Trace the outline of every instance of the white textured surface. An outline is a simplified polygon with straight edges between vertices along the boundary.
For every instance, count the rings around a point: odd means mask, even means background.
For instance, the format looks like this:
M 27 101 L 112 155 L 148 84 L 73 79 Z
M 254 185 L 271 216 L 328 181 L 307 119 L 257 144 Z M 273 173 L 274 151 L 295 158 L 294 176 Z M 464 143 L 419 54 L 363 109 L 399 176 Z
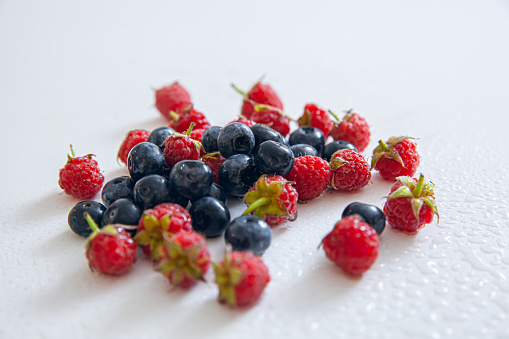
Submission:
M 309 337 L 342 338 L 509 338 L 509 188 L 507 131 L 509 108 L 509 5 L 504 1 L 452 1 L 402 2 L 353 1 L 283 2 L 259 1 L 246 4 L 230 1 L 174 3 L 154 0 L 142 6 L 130 1 L 46 2 L 0 1 L 0 132 L 2 193 L 0 199 L 0 338 L 144 338 L 171 337 L 244 338 Z M 132 128 L 151 129 L 165 123 L 152 106 L 152 89 L 178 79 L 192 94 L 195 104 L 215 124 L 227 123 L 239 111 L 240 99 L 228 85 L 233 81 L 245 89 L 263 74 L 279 93 L 290 116 L 297 117 L 307 101 L 339 111 L 353 107 L 367 118 L 372 127 L 372 144 L 367 148 L 367 158 L 377 140 L 403 134 L 419 137 L 418 148 L 422 156 L 420 171 L 435 183 L 440 218 L 412 237 L 389 229 L 382 236 L 380 255 L 373 268 L 360 279 L 349 278 L 327 260 L 317 246 L 350 201 L 363 201 L 381 206 L 390 186 L 375 174 L 371 185 L 356 194 L 331 193 L 299 207 L 299 220 L 275 229 L 273 244 L 264 256 L 273 278 L 261 301 L 250 309 L 233 311 L 215 302 L 217 290 L 212 283 L 199 285 L 191 290 L 170 292 L 169 284 L 141 256 L 130 275 L 117 279 L 89 273 L 84 254 L 84 241 L 69 230 L 66 221 L 68 211 L 77 201 L 60 193 L 56 174 L 65 161 L 70 142 L 79 154 L 95 153 L 107 180 L 126 173 L 114 160 L 123 135 Z M 209 242 L 214 259 L 220 259 L 225 244 L 220 239 Z M 240 215 L 243 204 L 232 203 L 232 215 Z

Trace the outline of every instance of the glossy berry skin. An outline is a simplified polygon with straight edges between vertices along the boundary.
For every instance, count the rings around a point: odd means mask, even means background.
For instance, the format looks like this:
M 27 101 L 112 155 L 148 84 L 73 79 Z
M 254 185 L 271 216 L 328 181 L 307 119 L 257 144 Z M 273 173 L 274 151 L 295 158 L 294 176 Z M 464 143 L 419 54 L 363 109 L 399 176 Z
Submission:
M 68 224 L 72 231 L 78 235 L 83 237 L 87 237 L 93 232 L 84 215 L 85 212 L 88 212 L 97 225 L 102 225 L 102 221 L 103 215 L 107 208 L 102 204 L 98 202 L 94 201 L 84 201 L 76 204 L 71 210 L 68 215 Z
M 294 182 L 294 186 L 298 192 L 299 200 L 303 201 L 312 199 L 321 195 L 326 189 L 329 183 L 332 173 L 329 163 L 323 159 L 316 156 L 308 155 L 306 156 L 296 158 L 294 166 L 291 172 L 285 176 L 286 180 Z
M 171 170 L 169 178 L 170 189 L 175 190 L 181 195 L 191 200 L 195 200 L 204 196 L 208 193 L 213 182 L 213 173 L 209 166 L 204 162 L 197 160 L 183 160 L 175 165 Z
M 132 180 L 136 182 L 143 177 L 153 174 L 161 175 L 164 174 L 166 168 L 164 155 L 160 148 L 155 144 L 148 142 L 143 142 L 133 147 L 129 153 L 127 164 L 127 167 Z
M 211 187 L 208 193 L 203 197 L 210 197 L 214 198 L 218 200 L 224 204 L 227 205 L 228 199 L 228 195 L 226 191 L 219 184 L 213 183 L 212 183 Z M 200 199 L 202 198 L 195 199 L 195 200 L 191 202 L 194 204 L 194 202 Z
M 251 251 L 256 255 L 260 256 L 267 250 L 271 243 L 272 237 L 272 231 L 269 225 L 261 218 L 251 215 L 243 215 L 232 220 L 227 226 L 225 232 L 225 242 L 231 246 L 233 251 Z
M 224 161 L 219 170 L 218 177 L 220 185 L 230 194 L 237 197 L 243 197 L 246 192 L 250 189 L 254 182 L 259 178 L 260 174 L 255 165 L 253 158 L 250 156 L 242 154 L 238 154 L 230 157 Z
M 257 123 L 264 124 L 270 127 L 278 132 L 284 137 L 288 135 L 290 131 L 290 120 L 281 110 L 270 107 L 258 109 L 251 115 L 251 120 Z
M 215 152 L 215 153 L 206 154 L 200 159 L 204 162 L 211 168 L 213 175 L 213 182 L 219 184 L 219 181 L 218 176 L 219 170 L 222 164 L 226 159 L 226 158 L 222 156 L 219 152 Z
M 219 151 L 221 155 L 227 158 L 233 155 L 238 154 L 251 154 L 255 144 L 255 141 L 253 133 L 249 127 L 244 124 L 236 122 L 237 123 L 231 123 L 227 125 L 223 128 L 218 136 L 217 142 Z
M 65 193 L 79 199 L 91 199 L 100 191 L 104 181 L 104 177 L 101 173 L 97 162 L 92 158 L 92 154 L 87 156 L 77 157 L 72 157 L 68 156 L 68 160 L 64 167 L 59 170 L 59 186 L 63 189 Z
M 230 221 L 230 213 L 228 207 L 222 202 L 212 197 L 203 197 L 194 202 L 189 210 L 192 220 L 193 230 L 203 235 L 208 238 L 213 238 L 221 235 Z
M 325 137 L 328 136 L 333 124 L 328 112 L 314 104 L 306 104 L 305 106 L 303 115 L 298 119 L 299 126 L 309 126 L 317 128 L 322 131 Z
M 190 138 L 196 141 L 201 142 L 201 139 L 203 134 L 205 130 L 206 129 L 193 129 L 190 134 Z
M 357 215 L 365 222 L 371 226 L 375 230 L 379 236 L 383 233 L 386 225 L 386 220 L 384 212 L 376 206 L 359 202 L 353 202 L 347 206 L 344 210 L 342 214 L 342 219 L 348 216 Z
M 322 158 L 330 162 L 331 160 L 332 155 L 339 150 L 348 149 L 352 150 L 358 153 L 358 149 L 355 146 L 348 142 L 341 140 L 335 140 L 325 145 L 322 154 Z
M 277 131 L 270 127 L 266 125 L 257 123 L 250 127 L 252 131 L 255 138 L 255 150 L 262 142 L 270 140 L 289 146 L 289 144 L 285 138 Z
M 152 174 L 144 177 L 137 181 L 133 189 L 134 195 L 134 201 L 138 207 L 142 210 L 150 209 L 162 203 L 173 202 L 173 198 L 170 192 L 168 180 L 164 177 L 156 174 Z
M 186 89 L 177 82 L 174 82 L 173 84 L 160 88 L 155 91 L 155 105 L 156 107 L 162 115 L 170 120 L 174 120 L 170 114 L 172 111 L 177 113 L 177 114 L 192 106 L 192 101 L 190 95 Z
M 203 149 L 200 143 L 192 139 L 186 135 L 180 134 L 175 133 L 167 138 L 164 143 L 164 149 L 163 153 L 166 165 L 171 168 L 177 163 L 183 160 L 198 160 L 202 154 Z
M 420 156 L 416 148 L 416 144 L 410 141 L 408 137 L 392 137 L 385 143 L 380 140 L 380 145 L 376 147 L 373 153 L 372 168 L 378 171 L 382 178 L 392 181 L 401 176 L 413 176 L 416 172 L 420 162 Z
M 244 99 L 243 104 L 241 110 L 241 114 L 249 120 L 254 111 L 254 104 L 263 104 L 275 107 L 282 110 L 283 109 L 283 105 L 279 97 L 274 90 L 269 84 L 258 82 L 250 89 L 248 93 L 244 95 Z
M 217 142 L 217 139 L 222 129 L 222 127 L 218 126 L 211 126 L 205 130 L 202 135 L 201 141 L 204 149 L 206 153 L 209 153 L 218 152 L 219 150 Z
M 330 164 L 332 174 L 330 182 L 330 186 L 335 190 L 351 192 L 356 191 L 366 186 L 370 182 L 371 176 L 371 170 L 369 165 L 363 156 L 352 150 L 347 149 L 345 150 L 340 150 L 333 154 Z
M 131 200 L 134 200 L 134 195 L 133 191 L 135 183 L 130 177 L 126 176 L 121 176 L 112 179 L 105 184 L 101 192 L 101 196 L 103 203 L 106 207 L 110 206 L 113 202 L 119 199 L 124 198 Z
M 159 127 L 153 130 L 149 135 L 147 141 L 152 143 L 158 146 L 163 150 L 164 148 L 164 142 L 168 136 L 172 135 L 176 131 L 172 128 L 163 126 L 164 127 Z
M 356 276 L 361 275 L 371 267 L 377 258 L 379 249 L 379 240 L 376 231 L 369 225 L 363 221 L 357 216 L 348 216 L 336 223 L 332 231 L 323 238 L 322 245 L 327 258 L 335 263 L 347 273 Z
M 289 140 L 290 145 L 303 144 L 307 144 L 312 146 L 315 148 L 319 155 L 321 155 L 324 147 L 324 141 L 325 141 L 323 132 L 319 129 L 314 127 L 309 126 L 305 126 L 297 129 L 290 135 Z
M 294 165 L 294 154 L 288 146 L 269 140 L 260 144 L 254 155 L 254 161 L 256 166 L 261 173 L 268 174 L 275 174 L 284 176 L 290 172 Z
M 138 223 L 142 213 L 142 210 L 132 201 L 128 199 L 122 198 L 113 202 L 106 210 L 103 215 L 102 225 L 115 224 L 120 224 L 125 225 L 136 226 Z M 134 233 L 137 231 L 134 230 L 130 233 Z
M 296 144 L 291 146 L 290 146 L 295 158 L 304 156 L 309 155 L 314 156 L 318 156 L 318 153 L 314 147 L 310 145 L 304 144 Z
M 369 125 L 363 117 L 356 113 L 353 113 L 352 110 L 346 112 L 346 116 L 340 121 L 335 123 L 330 131 L 330 135 L 332 136 L 334 140 L 343 140 L 348 142 L 352 144 L 357 147 L 360 152 L 364 151 L 369 144 L 371 135 Z
M 169 126 L 175 129 L 174 130 L 180 133 L 184 133 L 190 128 L 191 123 L 195 123 L 193 129 L 206 129 L 211 126 L 209 122 L 204 114 L 194 109 L 190 109 L 182 112 L 177 118 L 173 120 L 172 124 Z
M 137 130 L 132 130 L 128 132 L 121 145 L 118 152 L 117 157 L 122 163 L 127 164 L 127 158 L 130 151 L 134 146 L 142 142 L 147 142 L 150 134 L 150 132 L 146 130 L 142 129 L 135 129 Z

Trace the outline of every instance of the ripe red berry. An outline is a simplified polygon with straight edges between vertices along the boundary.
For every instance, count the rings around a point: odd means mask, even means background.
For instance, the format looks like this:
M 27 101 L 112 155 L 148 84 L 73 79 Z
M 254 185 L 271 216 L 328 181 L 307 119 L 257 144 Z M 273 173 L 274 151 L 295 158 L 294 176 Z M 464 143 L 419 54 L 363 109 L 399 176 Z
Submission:
M 243 252 L 234 251 L 225 254 L 224 260 L 217 264 L 213 263 L 216 278 L 215 282 L 219 288 L 219 294 L 218 298 L 219 302 L 228 304 L 231 307 L 241 307 L 251 305 L 258 301 L 267 285 L 270 281 L 270 277 L 268 269 L 261 258 L 250 252 Z
M 330 184 L 335 190 L 346 191 L 355 191 L 367 185 L 371 178 L 371 170 L 369 165 L 363 156 L 352 150 L 348 149 L 344 149 L 336 152 L 332 155 L 330 164 L 332 173 Z
M 277 108 L 271 106 L 263 105 L 255 105 L 255 110 L 252 114 L 250 119 L 255 122 L 266 125 L 277 131 L 284 137 L 288 135 L 290 131 L 290 118 L 285 115 L 283 111 Z
M 238 122 L 242 123 L 249 127 L 250 127 L 257 123 L 255 122 L 241 117 L 228 123 L 229 124 L 231 123 Z
M 255 110 L 253 105 L 260 104 L 271 106 L 283 110 L 283 105 L 280 99 L 276 93 L 270 85 L 257 82 L 250 90 L 247 94 L 232 84 L 232 87 L 244 97 L 243 106 L 242 104 L 241 113 L 246 119 L 250 119 Z
M 369 126 L 365 119 L 357 113 L 353 113 L 353 110 L 348 110 L 342 120 L 337 119 L 330 131 L 330 134 L 334 140 L 341 140 L 349 142 L 356 147 L 361 153 L 367 147 L 370 141 L 370 137 L 371 135 Z M 330 110 L 329 112 L 335 117 L 336 117 Z
M 293 186 L 295 187 L 298 193 L 298 198 L 302 201 L 312 199 L 319 196 L 327 187 L 332 174 L 329 163 L 325 160 L 319 157 L 309 155 L 295 158 L 295 163 L 290 173 L 285 176 L 286 180 L 294 182 Z
M 211 126 L 209 122 L 204 114 L 198 111 L 193 108 L 189 109 L 190 110 L 185 110 L 179 114 L 172 112 L 171 117 L 172 115 L 173 119 L 169 126 L 179 133 L 184 133 L 188 130 L 192 123 L 194 123 L 193 129 L 206 129 Z
M 132 130 L 128 132 L 121 145 L 118 152 L 117 157 L 122 163 L 127 164 L 128 155 L 131 149 L 136 145 L 142 142 L 147 142 L 150 132 L 142 129 L 135 129 L 137 130 Z
M 186 134 L 175 133 L 167 137 L 164 143 L 164 147 L 163 154 L 165 158 L 165 162 L 167 166 L 171 168 L 177 163 L 183 160 L 198 160 L 204 152 L 203 148 L 200 142 L 197 141 L 190 138 L 192 127 L 190 127 Z
M 275 226 L 288 220 L 295 221 L 297 214 L 297 208 L 298 194 L 296 189 L 287 181 L 282 176 L 276 175 L 262 175 L 244 196 L 244 201 L 248 207 L 243 215 L 253 214 L 263 219 L 271 226 Z
M 156 107 L 162 115 L 171 120 L 173 119 L 170 114 L 170 112 L 175 112 L 178 114 L 192 106 L 191 98 L 187 90 L 177 82 L 174 82 L 173 84 L 160 88 L 155 91 L 155 105 Z
M 173 235 L 168 240 L 164 240 L 164 244 L 162 253 L 155 266 L 157 270 L 166 276 L 171 284 L 176 287 L 188 288 L 194 285 L 198 281 L 204 281 L 204 276 L 210 265 L 210 256 L 205 239 L 201 234 L 192 231 L 187 232 L 180 232 Z
M 104 181 L 104 177 L 100 172 L 100 170 L 96 161 L 92 159 L 92 154 L 80 157 L 75 157 L 74 152 L 71 145 L 71 156 L 68 155 L 67 163 L 59 171 L 59 186 L 63 189 L 65 193 L 79 199 L 90 199 L 101 190 Z
M 360 275 L 370 268 L 375 261 L 378 255 L 379 245 L 379 240 L 376 231 L 368 224 L 362 221 L 359 216 L 355 215 L 346 217 L 337 222 L 331 232 L 324 237 L 321 244 L 328 259 L 335 263 L 347 273 L 353 275 Z
M 424 176 L 421 174 L 418 180 L 407 176 L 402 176 L 397 178 L 397 182 L 392 186 L 391 191 L 384 206 L 384 213 L 389 224 L 394 228 L 410 234 L 415 234 L 419 229 L 432 222 L 435 214 L 438 214 L 435 200 L 433 183 L 424 181 Z
M 205 130 L 206 129 L 193 129 L 191 133 L 190 134 L 190 138 L 201 143 L 201 139 L 203 134 Z
M 330 118 L 328 112 L 320 108 L 314 104 L 306 104 L 305 106 L 303 115 L 298 119 L 299 126 L 311 126 L 319 129 L 323 132 L 325 137 L 327 137 L 333 125 L 333 123 Z
M 226 158 L 221 155 L 220 152 L 216 152 L 212 153 L 209 153 L 202 156 L 201 160 L 207 164 L 211 168 L 213 175 L 213 181 L 217 184 L 219 185 L 219 181 L 218 176 L 219 170 L 222 164 L 226 159 Z
M 387 140 L 387 142 L 379 141 L 379 145 L 374 150 L 371 164 L 371 168 L 377 170 L 385 180 L 394 180 L 399 176 L 413 176 L 416 172 L 420 162 L 420 157 L 418 152 L 417 152 L 415 143 L 414 143 L 408 139 L 414 139 L 405 135 L 400 137 L 392 137 Z

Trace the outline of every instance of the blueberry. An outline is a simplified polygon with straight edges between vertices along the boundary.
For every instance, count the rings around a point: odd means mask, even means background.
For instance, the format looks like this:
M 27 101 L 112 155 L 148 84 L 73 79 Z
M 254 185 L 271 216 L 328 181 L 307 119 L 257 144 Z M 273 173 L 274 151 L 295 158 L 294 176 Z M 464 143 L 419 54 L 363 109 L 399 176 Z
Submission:
M 269 140 L 260 144 L 254 155 L 254 161 L 256 166 L 261 173 L 272 175 L 273 174 L 284 176 L 290 172 L 294 165 L 294 155 L 289 147 L 280 143 Z
M 253 133 L 250 128 L 246 125 L 242 123 L 235 122 L 227 125 L 222 129 L 218 136 L 217 142 L 220 153 L 226 158 L 236 154 L 250 154 L 254 147 L 255 143 L 255 139 Z
M 159 127 L 153 130 L 150 134 L 148 138 L 148 142 L 150 142 L 158 146 L 162 151 L 164 148 L 164 142 L 168 136 L 172 135 L 175 131 L 175 130 L 169 127 L 162 126 L 164 127 Z
M 251 156 L 242 154 L 237 154 L 226 159 L 221 166 L 219 170 L 218 177 L 220 185 L 230 194 L 237 197 L 242 197 L 257 180 L 259 178 L 260 174 L 256 167 L 253 159 Z
M 224 203 L 212 197 L 203 197 L 194 202 L 189 210 L 191 217 L 193 230 L 204 235 L 208 238 L 217 237 L 221 235 L 230 221 L 230 215 L 229 210 Z
M 139 208 L 143 210 L 150 209 L 161 203 L 169 202 L 173 202 L 173 198 L 170 193 L 168 182 L 162 175 L 152 174 L 139 179 L 134 186 L 134 201 Z
M 131 177 L 135 182 L 145 176 L 152 174 L 157 174 L 161 175 L 164 173 L 166 166 L 164 156 L 160 148 L 155 144 L 148 142 L 143 142 L 134 146 L 129 153 L 128 158 L 127 166 Z
M 266 125 L 262 124 L 255 124 L 250 127 L 254 135 L 255 139 L 255 148 L 261 144 L 262 142 L 270 140 L 284 144 L 289 146 L 287 140 L 277 131 Z
M 207 153 L 211 153 L 219 151 L 217 139 L 222 129 L 222 127 L 218 126 L 211 126 L 208 128 L 203 132 L 201 141 L 204 149 Z
M 312 146 L 315 148 L 319 155 L 321 155 L 324 147 L 325 138 L 323 133 L 320 129 L 310 126 L 304 126 L 297 129 L 290 135 L 289 140 L 290 145 L 303 144 L 307 144 Z
M 97 225 L 101 226 L 104 212 L 106 211 L 106 207 L 102 204 L 98 202 L 94 201 L 84 201 L 76 204 L 68 214 L 68 222 L 69 226 L 73 232 L 83 237 L 87 237 L 93 232 L 84 216 L 84 212 L 88 212 Z
M 353 202 L 347 206 L 344 210 L 342 214 L 342 218 L 353 215 L 357 214 L 376 231 L 378 235 L 381 235 L 385 228 L 386 220 L 385 216 L 382 210 L 376 206 L 359 202 Z
M 171 190 L 175 190 L 181 195 L 188 199 L 193 200 L 203 197 L 209 192 L 213 181 L 213 174 L 211 169 L 205 162 L 198 160 L 184 160 L 177 163 L 172 169 L 169 176 L 170 188 Z
M 142 214 L 142 210 L 132 201 L 128 199 L 123 198 L 117 200 L 110 205 L 106 210 L 103 215 L 102 225 L 113 224 L 120 224 L 133 226 L 137 226 L 140 218 Z M 135 234 L 137 230 L 128 230 L 130 234 Z
M 268 224 L 262 219 L 256 216 L 250 215 L 244 215 L 232 220 L 228 225 L 225 231 L 225 242 L 231 245 L 233 250 L 238 251 L 251 251 L 256 255 L 262 255 L 270 245 L 272 238 L 272 231 Z
M 352 144 L 342 140 L 337 140 L 325 145 L 324 149 L 322 153 L 322 158 L 330 162 L 332 156 L 336 151 L 344 149 L 349 149 L 353 150 L 358 153 L 358 149 L 353 145 Z
M 295 158 L 308 155 L 314 156 L 318 156 L 318 154 L 316 150 L 313 146 L 306 144 L 297 144 L 290 146 Z
M 135 182 L 131 178 L 127 176 L 121 176 L 116 178 L 112 179 L 105 184 L 102 190 L 101 195 L 102 200 L 104 205 L 107 207 L 116 200 L 123 198 L 134 200 L 133 190 Z
M 208 197 L 212 197 L 220 201 L 225 204 L 227 204 L 228 199 L 228 195 L 226 191 L 219 185 L 215 183 L 212 183 L 212 185 L 209 191 L 206 196 Z M 194 204 L 194 201 L 196 201 L 195 199 L 192 203 Z

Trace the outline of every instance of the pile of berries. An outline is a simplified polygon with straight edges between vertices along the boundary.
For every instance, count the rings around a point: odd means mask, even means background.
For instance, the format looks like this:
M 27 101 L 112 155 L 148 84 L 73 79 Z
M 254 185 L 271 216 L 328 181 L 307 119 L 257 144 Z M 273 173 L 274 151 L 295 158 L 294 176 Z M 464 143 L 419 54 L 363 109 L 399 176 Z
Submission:
M 233 86 L 242 96 L 241 117 L 223 126 L 211 126 L 204 114 L 195 109 L 188 91 L 177 82 L 155 91 L 155 105 L 162 115 L 168 119 L 168 124 L 151 131 L 135 129 L 127 133 L 120 145 L 117 157 L 127 168 L 129 175 L 113 178 L 103 186 L 104 178 L 91 154 L 83 157 L 68 156 L 67 164 L 60 171 L 59 183 L 66 193 L 80 199 L 88 199 L 75 205 L 68 215 L 68 224 L 75 233 L 87 238 L 86 255 L 91 270 L 110 275 L 124 275 L 135 262 L 137 247 L 152 261 L 155 270 L 163 274 L 174 287 L 188 288 L 205 279 L 207 272 L 212 266 L 219 291 L 218 300 L 233 307 L 250 305 L 257 301 L 270 280 L 269 272 L 261 257 L 272 242 L 272 227 L 296 220 L 298 204 L 322 196 L 327 189 L 352 192 L 362 189 L 371 183 L 372 169 L 376 170 L 383 179 L 395 182 L 382 209 L 356 201 L 346 207 L 341 218 L 320 243 L 326 256 L 350 275 L 360 275 L 372 266 L 378 256 L 379 240 L 387 222 L 392 228 L 411 234 L 432 221 L 437 212 L 432 183 L 424 181 L 424 176 L 413 178 L 421 159 L 412 137 L 391 137 L 374 148 L 371 164 L 361 154 L 370 143 L 370 128 L 364 118 L 350 109 L 341 120 L 332 112 L 308 103 L 297 121 L 284 114 L 282 102 L 270 85 L 258 82 L 246 93 Z M 224 236 L 227 248 L 223 261 L 215 263 L 211 260 L 206 239 Z M 247 207 L 242 215 L 232 219 L 228 207 L 228 198 L 242 198 Z M 101 190 L 102 203 L 91 200 Z

